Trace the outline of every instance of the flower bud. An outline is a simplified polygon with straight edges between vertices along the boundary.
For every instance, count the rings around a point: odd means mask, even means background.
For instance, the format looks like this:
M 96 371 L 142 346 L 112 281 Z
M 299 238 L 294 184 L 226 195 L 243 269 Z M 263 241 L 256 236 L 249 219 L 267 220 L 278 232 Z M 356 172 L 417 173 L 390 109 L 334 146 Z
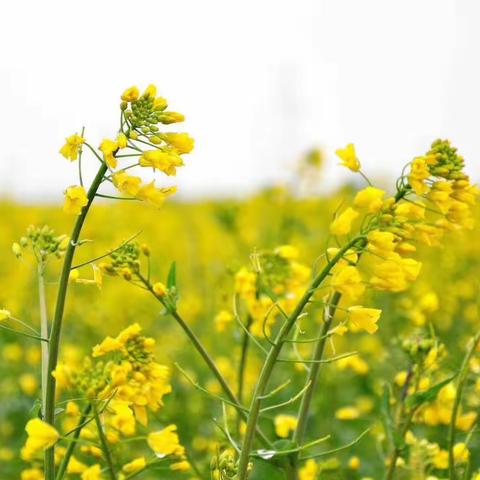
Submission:
M 130 269 L 126 267 L 124 268 L 123 268 L 121 272 L 124 279 L 128 281 L 130 281 L 132 277 L 132 273 Z
M 167 289 L 165 285 L 161 282 L 156 282 L 153 286 L 153 292 L 159 297 L 164 297 L 167 293 Z
M 185 119 L 184 115 L 180 113 L 176 112 L 163 112 L 159 119 L 159 121 L 163 124 L 170 124 L 179 122 L 183 122 Z
M 20 258 L 22 255 L 22 249 L 20 245 L 20 244 L 15 242 L 12 246 L 12 251 L 17 258 Z
M 150 142 L 156 145 L 160 144 L 161 143 L 161 139 L 157 135 L 153 135 L 149 137 Z

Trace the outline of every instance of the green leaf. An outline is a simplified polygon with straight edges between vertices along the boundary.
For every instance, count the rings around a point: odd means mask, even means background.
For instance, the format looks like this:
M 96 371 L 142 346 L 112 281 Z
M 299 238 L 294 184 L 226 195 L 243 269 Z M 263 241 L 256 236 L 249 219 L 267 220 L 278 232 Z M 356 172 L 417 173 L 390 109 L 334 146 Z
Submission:
M 41 411 L 42 403 L 40 399 L 36 398 L 32 406 L 29 411 L 29 414 L 30 418 L 41 418 Z
M 167 280 L 167 289 L 169 290 L 173 288 L 176 288 L 176 263 L 174 260 L 171 265 L 168 273 Z
M 391 393 L 389 385 L 385 384 L 383 390 L 381 401 L 381 410 L 382 422 L 384 426 L 387 436 L 391 444 L 394 444 L 394 433 L 395 429 L 390 406 Z
M 454 374 L 454 375 L 424 391 L 418 392 L 408 396 L 405 400 L 405 405 L 409 408 L 416 408 L 424 403 L 430 402 L 436 398 L 438 394 L 441 389 L 452 381 L 458 374 Z

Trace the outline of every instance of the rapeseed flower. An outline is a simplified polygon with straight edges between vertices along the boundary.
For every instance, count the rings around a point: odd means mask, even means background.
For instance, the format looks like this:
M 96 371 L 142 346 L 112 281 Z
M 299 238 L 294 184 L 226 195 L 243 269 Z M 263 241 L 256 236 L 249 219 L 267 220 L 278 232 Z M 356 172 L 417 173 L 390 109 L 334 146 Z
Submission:
M 63 209 L 66 213 L 76 215 L 80 215 L 81 212 L 84 206 L 88 205 L 88 200 L 86 192 L 83 186 L 71 186 L 66 189 L 65 194 L 65 200 L 64 204 Z

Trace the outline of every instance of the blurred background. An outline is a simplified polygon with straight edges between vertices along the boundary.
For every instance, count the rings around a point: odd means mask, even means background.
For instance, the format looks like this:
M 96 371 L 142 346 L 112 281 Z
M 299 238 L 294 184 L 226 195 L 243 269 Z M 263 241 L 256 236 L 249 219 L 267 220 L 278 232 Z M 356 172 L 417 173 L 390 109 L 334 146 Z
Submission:
M 6 3 L 0 21 L 0 40 L 3 46 L 0 67 L 0 90 L 2 94 L 0 173 L 0 195 L 24 202 L 60 202 L 64 187 L 76 181 L 71 166 L 57 154 L 65 136 L 86 126 L 86 135 L 94 143 L 114 134 L 117 123 L 119 95 L 127 85 L 155 83 L 174 109 L 188 116 L 184 129 L 196 137 L 196 148 L 177 180 L 183 197 L 239 195 L 269 184 L 288 181 L 295 161 L 312 147 L 323 147 L 328 159 L 322 184 L 325 189 L 335 187 L 350 175 L 335 167 L 334 149 L 354 141 L 366 172 L 375 178 L 397 176 L 400 165 L 426 150 L 432 139 L 446 135 L 467 158 L 471 175 L 478 176 L 476 158 L 479 69 L 476 48 L 480 40 L 478 25 L 480 3 L 473 0 L 384 1 L 380 0 L 274 0 L 231 2 L 207 0 L 147 1 L 86 1 L 80 3 L 60 1 Z

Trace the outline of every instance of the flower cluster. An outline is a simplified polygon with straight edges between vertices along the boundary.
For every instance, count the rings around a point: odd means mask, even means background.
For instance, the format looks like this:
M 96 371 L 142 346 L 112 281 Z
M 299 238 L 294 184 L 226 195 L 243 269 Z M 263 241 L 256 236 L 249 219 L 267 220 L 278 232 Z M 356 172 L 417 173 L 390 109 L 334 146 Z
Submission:
M 343 210 L 330 225 L 330 232 L 337 237 L 347 237 L 358 226 L 359 230 L 358 239 L 333 268 L 330 284 L 334 292 L 341 294 L 352 325 L 372 333 L 376 331 L 376 323 L 380 315 L 380 310 L 366 309 L 354 304 L 362 297 L 367 287 L 379 291 L 400 292 L 406 290 L 419 274 L 422 264 L 410 256 L 416 252 L 418 244 L 437 245 L 445 232 L 472 227 L 472 207 L 478 192 L 476 187 L 471 185 L 467 176 L 462 170 L 465 163 L 448 141 L 436 140 L 424 157 L 417 157 L 411 162 L 409 174 L 398 179 L 396 196 L 388 197 L 385 191 L 370 185 L 357 193 L 351 206 Z M 354 171 L 360 171 L 360 166 L 353 146 L 349 145 L 346 149 L 336 152 L 347 167 Z M 339 248 L 331 248 L 326 257 L 331 258 L 339 252 Z M 361 269 L 358 264 L 362 255 Z
M 67 235 L 56 235 L 53 229 L 46 225 L 38 227 L 32 225 L 27 228 L 26 234 L 20 238 L 18 242 L 13 243 L 12 247 L 12 251 L 15 255 L 18 258 L 22 257 L 24 250 L 29 247 L 31 248 L 36 258 L 39 263 L 45 263 L 49 256 L 53 255 L 57 258 L 61 258 L 63 256 L 68 245 L 69 239 Z
M 155 412 L 163 405 L 163 396 L 171 392 L 169 380 L 169 369 L 155 361 L 153 350 L 155 343 L 154 339 L 141 335 L 141 327 L 136 323 L 123 330 L 117 337 L 107 337 L 92 349 L 92 357 L 85 358 L 83 370 L 72 374 L 71 382 L 72 388 L 90 398 L 112 399 L 110 403 L 111 411 L 111 424 L 114 429 L 127 436 L 135 434 L 135 420 L 143 425 L 148 425 L 148 410 Z
M 261 337 L 265 333 L 269 335 L 278 312 L 273 310 L 277 305 L 284 312 L 288 314 L 292 311 L 307 286 L 311 273 L 310 268 L 297 261 L 299 254 L 297 249 L 290 245 L 283 245 L 274 250 L 258 253 L 253 256 L 253 268 L 242 267 L 235 275 L 235 291 L 244 302 L 252 319 L 251 332 L 255 335 Z
M 163 397 L 171 391 L 169 368 L 156 362 L 152 352 L 155 342 L 152 338 L 143 336 L 139 324 L 134 324 L 121 331 L 115 338 L 107 337 L 93 348 L 91 357 L 86 357 L 81 368 L 60 365 L 54 374 L 61 386 L 92 402 L 97 408 L 102 419 L 104 433 L 110 447 L 118 445 L 124 437 L 131 437 L 137 433 L 137 422 L 145 428 L 148 424 L 148 411 L 155 412 L 163 405 Z M 185 471 L 191 468 L 185 456 L 185 449 L 180 443 L 175 425 L 170 425 L 161 430 L 152 432 L 145 438 L 148 445 L 159 460 L 167 459 L 170 463 L 170 469 L 176 471 Z M 40 459 L 41 452 L 58 442 L 62 438 L 55 428 L 39 419 L 33 419 L 26 425 L 28 439 L 22 451 L 22 458 L 33 463 Z M 67 474 L 82 474 L 82 480 L 101 479 L 101 464 L 88 465 L 73 455 L 68 461 Z M 63 412 L 62 428 L 66 435 L 76 429 L 81 417 L 81 409 L 75 401 L 69 401 Z M 123 465 L 122 470 L 124 475 L 133 474 L 149 467 L 150 462 L 144 457 L 138 457 Z M 89 442 L 99 439 L 94 422 L 87 422 L 81 430 L 81 438 Z M 97 460 L 103 458 L 102 450 L 94 444 L 81 445 L 80 452 L 86 456 L 92 456 Z M 61 463 L 66 451 L 62 446 L 56 448 L 56 463 Z
M 104 138 L 98 148 L 98 154 L 82 135 L 74 134 L 68 137 L 59 152 L 70 161 L 80 160 L 83 146 L 86 145 L 108 168 L 111 174 L 102 181 L 108 180 L 117 188 L 120 193 L 130 198 L 148 202 L 158 207 L 162 205 L 165 199 L 176 192 L 176 186 L 157 187 L 154 180 L 144 183 L 140 176 L 129 174 L 130 169 L 138 167 L 149 167 L 170 176 L 176 175 L 177 168 L 184 165 L 182 155 L 190 153 L 194 145 L 193 139 L 185 132 L 161 132 L 159 124 L 167 125 L 184 121 L 184 115 L 167 110 L 167 101 L 162 97 L 157 97 L 155 85 L 149 85 L 141 96 L 137 87 L 130 87 L 121 95 L 121 127 L 115 138 Z M 72 185 L 65 190 L 64 212 L 79 215 L 90 201 L 79 176 L 81 185 Z M 119 160 L 137 159 L 136 163 L 119 167 Z

